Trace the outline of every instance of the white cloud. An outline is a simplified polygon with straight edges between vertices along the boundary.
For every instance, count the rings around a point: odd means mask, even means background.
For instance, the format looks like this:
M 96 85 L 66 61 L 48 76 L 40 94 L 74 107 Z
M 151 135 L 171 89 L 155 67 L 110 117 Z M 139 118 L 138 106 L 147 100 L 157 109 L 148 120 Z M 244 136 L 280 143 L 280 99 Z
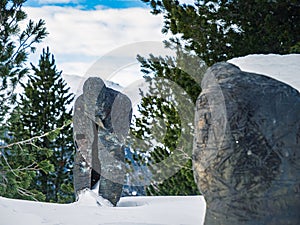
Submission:
M 149 9 L 139 8 L 115 9 L 107 9 L 99 8 L 91 11 L 68 7 L 49 6 L 39 7 L 26 7 L 25 9 L 29 18 L 34 20 L 43 19 L 45 20 L 48 32 L 50 33 L 43 43 L 39 45 L 38 53 L 30 59 L 37 61 L 43 47 L 49 46 L 51 51 L 55 56 L 58 69 L 63 71 L 68 74 L 74 74 L 83 75 L 89 67 L 94 62 L 100 57 L 106 53 L 114 49 L 122 46 L 126 44 L 143 41 L 161 41 L 167 38 L 161 34 L 161 29 L 163 25 L 163 21 L 162 16 L 154 16 L 150 14 Z

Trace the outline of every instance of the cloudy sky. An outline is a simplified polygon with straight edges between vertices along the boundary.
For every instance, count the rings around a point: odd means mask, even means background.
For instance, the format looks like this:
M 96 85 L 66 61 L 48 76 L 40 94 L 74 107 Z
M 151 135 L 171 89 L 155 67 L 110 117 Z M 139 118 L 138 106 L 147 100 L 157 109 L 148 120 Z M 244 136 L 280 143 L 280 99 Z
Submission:
M 149 7 L 145 4 L 138 0 L 124 1 L 126 0 L 100 0 L 96 1 L 88 0 L 28 0 L 24 8 L 28 15 L 28 18 L 35 20 L 41 19 L 45 20 L 49 35 L 38 47 L 37 53 L 30 58 L 30 61 L 37 61 L 41 52 L 42 48 L 49 46 L 51 51 L 55 56 L 57 65 L 59 70 L 63 70 L 65 74 L 83 75 L 92 64 L 103 55 L 115 49 L 125 45 L 143 41 L 161 41 L 166 38 L 161 32 L 162 24 L 162 16 L 151 16 Z
M 64 75 L 77 75 L 83 77 L 82 79 L 66 76 L 65 77 L 73 92 L 79 94 L 84 80 L 89 76 L 99 76 L 105 80 L 110 80 L 119 84 L 126 89 L 124 91 L 129 96 L 138 94 L 138 89 L 145 84 L 143 83 L 139 65 L 136 60 L 136 55 L 144 51 L 141 55 L 146 56 L 150 53 L 154 53 L 154 55 L 165 55 L 170 53 L 166 53 L 157 44 L 168 38 L 160 32 L 163 26 L 163 15 L 154 16 L 150 12 L 150 6 L 139 0 L 27 0 L 24 7 L 29 19 L 36 21 L 40 19 L 45 20 L 47 30 L 49 34 L 45 40 L 37 46 L 37 50 L 35 54 L 30 55 L 29 61 L 37 65 L 42 49 L 48 46 L 55 57 L 58 70 L 62 70 Z M 193 3 L 194 0 L 182 0 L 181 3 Z M 70 80 L 75 84 L 71 85 Z M 75 90 L 71 87 L 75 86 Z

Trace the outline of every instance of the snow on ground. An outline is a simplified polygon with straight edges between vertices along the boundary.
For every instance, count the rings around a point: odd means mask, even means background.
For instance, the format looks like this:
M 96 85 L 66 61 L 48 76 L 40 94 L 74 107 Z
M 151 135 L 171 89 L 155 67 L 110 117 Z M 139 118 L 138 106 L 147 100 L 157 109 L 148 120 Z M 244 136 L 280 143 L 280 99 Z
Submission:
M 0 197 L 0 225 L 39 225 L 43 224 L 48 225 L 133 225 L 199 225 L 203 224 L 205 207 L 205 202 L 203 197 L 199 196 L 191 196 L 185 197 L 181 196 L 171 197 L 123 197 L 120 201 L 117 207 L 104 207 L 97 205 L 93 191 L 87 191 L 81 195 L 78 202 L 63 205 L 57 204 L 43 203 L 19 200 L 8 199 Z
M 205 213 L 205 201 L 203 197 L 199 196 L 190 196 L 184 197 L 180 196 L 156 197 L 125 197 L 121 199 L 117 207 L 100 206 L 97 202 L 94 191 L 86 191 L 81 196 L 77 202 L 65 205 L 45 203 L 8 199 L 0 197 L 0 225 L 38 225 L 42 224 L 49 225 L 80 225 L 84 224 L 91 225 L 202 225 Z M 238 66 L 245 71 L 261 73 L 282 81 L 300 90 L 300 54 L 286 55 L 274 55 L 252 55 L 230 60 L 228 61 Z M 78 88 L 78 82 L 82 80 L 78 77 L 67 77 L 67 81 L 75 93 Z

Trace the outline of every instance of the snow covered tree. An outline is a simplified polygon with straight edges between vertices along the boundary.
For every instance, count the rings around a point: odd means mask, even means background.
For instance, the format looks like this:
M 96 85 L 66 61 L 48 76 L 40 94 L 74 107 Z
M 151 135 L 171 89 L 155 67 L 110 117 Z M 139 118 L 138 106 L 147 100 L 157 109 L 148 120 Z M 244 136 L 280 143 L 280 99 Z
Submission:
M 10 135 L 12 143 L 30 139 L 33 140 L 29 143 L 18 146 L 14 145 L 6 156 L 13 170 L 28 164 L 28 168 L 23 171 L 27 177 L 30 184 L 26 186 L 28 192 L 43 194 L 45 201 L 62 202 L 71 202 L 74 198 L 74 192 L 72 186 L 72 169 L 74 149 L 70 121 L 72 117 L 70 105 L 74 98 L 73 94 L 69 93 L 69 89 L 61 76 L 61 72 L 57 71 L 54 58 L 47 47 L 47 50 L 44 49 L 37 67 L 32 65 L 33 74 L 29 75 L 28 83 L 22 84 L 25 92 L 20 95 L 20 99 L 8 122 Z M 13 159 L 17 157 L 21 158 L 21 162 Z

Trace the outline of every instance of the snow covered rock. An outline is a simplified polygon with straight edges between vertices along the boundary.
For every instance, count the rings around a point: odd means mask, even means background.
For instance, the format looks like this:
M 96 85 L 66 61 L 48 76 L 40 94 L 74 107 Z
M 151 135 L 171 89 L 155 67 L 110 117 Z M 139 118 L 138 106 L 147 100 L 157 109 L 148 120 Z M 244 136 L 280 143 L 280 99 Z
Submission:
M 108 200 L 98 195 L 98 190 L 92 190 L 87 188 L 78 192 L 78 199 L 76 203 L 83 206 L 100 206 L 105 208 L 108 207 L 113 207 L 113 204 Z
M 298 91 L 286 84 L 265 76 L 241 71 L 238 67 L 228 63 L 218 63 L 211 67 L 207 72 L 202 82 L 202 92 L 196 102 L 194 156 L 194 170 L 197 183 L 205 197 L 207 206 L 205 225 L 227 225 L 236 224 L 255 225 L 259 224 L 296 225 L 300 223 L 300 95 Z

